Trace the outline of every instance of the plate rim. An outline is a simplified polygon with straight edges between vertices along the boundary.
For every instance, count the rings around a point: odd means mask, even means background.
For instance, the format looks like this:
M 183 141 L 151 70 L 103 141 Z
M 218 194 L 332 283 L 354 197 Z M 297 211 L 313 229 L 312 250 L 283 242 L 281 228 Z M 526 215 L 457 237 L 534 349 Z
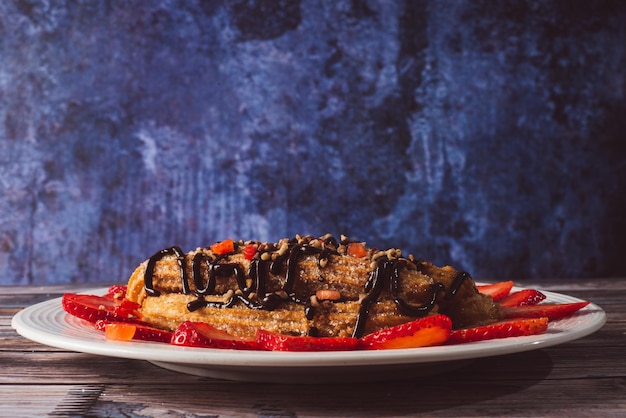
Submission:
M 564 319 L 551 322 L 545 334 L 484 341 L 454 345 L 386 350 L 369 350 L 314 352 L 284 352 L 183 347 L 166 344 L 140 341 L 123 342 L 106 340 L 103 334 L 84 321 L 65 313 L 62 308 L 60 296 L 25 308 L 14 315 L 10 324 L 20 335 L 35 342 L 54 347 L 82 353 L 174 364 L 195 365 L 199 367 L 209 367 L 213 366 L 265 368 L 269 367 L 294 368 L 411 364 L 442 362 L 473 359 L 529 351 L 558 345 L 584 337 L 598 331 L 606 322 L 606 312 L 598 305 L 591 303 L 572 316 Z M 587 318 L 587 323 L 579 329 L 559 329 L 560 321 L 570 320 L 577 317 Z M 546 295 L 545 303 L 555 299 L 567 299 L 563 303 L 583 301 L 577 298 L 556 292 L 540 290 Z M 36 316 L 48 312 L 54 313 L 53 329 L 48 329 Z M 107 288 L 93 288 L 79 291 L 85 294 L 104 294 Z M 67 334 L 73 329 L 78 329 L 91 338 L 81 338 Z M 516 286 L 514 290 L 524 289 Z

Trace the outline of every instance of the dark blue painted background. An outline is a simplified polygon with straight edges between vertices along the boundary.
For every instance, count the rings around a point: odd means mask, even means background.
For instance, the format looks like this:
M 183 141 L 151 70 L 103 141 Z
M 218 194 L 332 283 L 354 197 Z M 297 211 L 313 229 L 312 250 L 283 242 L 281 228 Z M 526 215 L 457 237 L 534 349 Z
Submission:
M 626 125 L 626 6 L 621 1 L 316 1 L 312 0 L 202 1 L 53 1 L 15 0 L 0 3 L 0 284 L 32 284 L 95 281 L 124 281 L 134 266 L 160 248 L 176 244 L 190 249 L 229 237 L 268 240 L 299 234 L 346 233 L 378 247 L 394 246 L 441 264 L 452 264 L 482 278 L 592 277 L 626 275 L 626 198 L 626 159 L 623 150 Z

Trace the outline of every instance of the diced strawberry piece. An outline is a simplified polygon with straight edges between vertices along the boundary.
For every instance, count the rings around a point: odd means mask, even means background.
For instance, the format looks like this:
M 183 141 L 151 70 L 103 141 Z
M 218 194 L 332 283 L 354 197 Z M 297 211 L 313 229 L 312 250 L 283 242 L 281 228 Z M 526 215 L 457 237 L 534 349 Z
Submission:
M 510 294 L 504 297 L 498 301 L 501 306 L 508 307 L 520 306 L 535 305 L 544 300 L 546 297 L 544 294 L 537 290 L 533 289 L 524 289 Z
M 562 304 L 545 303 L 529 306 L 507 307 L 502 307 L 502 313 L 504 318 L 529 318 L 546 317 L 551 321 L 563 318 L 567 316 L 571 315 L 589 304 L 588 300 L 587 301 L 578 302 Z
M 137 340 L 168 343 L 171 341 L 172 336 L 172 332 L 156 328 L 142 322 L 115 322 L 103 320 L 100 320 L 95 323 L 95 328 L 105 332 L 107 339 L 122 340 L 128 340 L 132 339 Z
M 210 246 L 210 248 L 214 253 L 218 255 L 229 254 L 233 252 L 234 252 L 234 243 L 232 239 L 228 239 L 214 244 Z
M 514 285 L 514 281 L 501 281 L 503 282 L 492 283 L 494 284 L 478 285 L 476 286 L 479 292 L 491 296 L 494 300 L 498 300 L 508 295 Z
M 256 254 L 257 250 L 254 244 L 248 244 L 242 251 L 243 254 L 245 259 L 249 261 L 253 259 L 255 254 Z
M 141 306 L 126 299 L 117 299 L 109 294 L 102 296 L 67 293 L 63 295 L 62 302 L 63 309 L 69 314 L 88 321 L 94 323 L 99 320 L 105 320 L 125 322 L 132 322 L 137 320 L 140 315 L 137 310 Z
M 110 340 L 121 341 L 128 341 L 132 340 L 135 335 L 137 328 L 133 323 L 127 323 L 119 322 L 117 323 L 110 323 L 104 326 L 104 330 L 106 339 Z
M 260 349 L 257 343 L 254 339 L 247 339 L 234 336 L 207 323 L 191 321 L 185 321 L 172 333 L 171 344 L 184 346 L 229 349 L 252 350 Z
M 452 322 L 450 318 L 444 315 L 439 314 L 421 318 L 369 334 L 359 339 L 357 347 L 361 349 L 382 349 L 409 348 L 431 346 L 443 344 L 449 337 L 452 326 Z
M 347 247 L 347 255 L 357 258 L 361 258 L 367 256 L 368 252 L 367 248 L 361 243 L 353 242 L 355 243 L 349 243 Z
M 263 330 L 257 330 L 255 339 L 261 348 L 266 350 L 277 351 L 312 352 L 313 351 L 350 351 L 355 349 L 357 344 L 357 339 L 350 337 L 322 337 L 300 336 L 291 336 Z
M 540 318 L 535 318 L 515 319 L 502 321 L 488 325 L 471 328 L 455 330 L 451 332 L 448 344 L 458 344 L 486 340 L 519 336 L 533 335 L 542 333 L 546 331 L 548 324 L 548 317 L 542 317 Z

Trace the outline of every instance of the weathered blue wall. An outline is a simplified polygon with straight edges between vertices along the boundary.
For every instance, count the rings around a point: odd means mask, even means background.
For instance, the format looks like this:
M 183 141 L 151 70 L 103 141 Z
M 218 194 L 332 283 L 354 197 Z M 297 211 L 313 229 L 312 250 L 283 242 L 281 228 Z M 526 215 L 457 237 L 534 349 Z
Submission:
M 626 275 L 626 157 L 622 150 L 626 132 L 626 5 L 620 1 L 318 1 L 313 0 L 201 1 L 53 1 L 15 0 L 0 2 L 0 284 L 32 284 L 95 281 L 123 282 L 135 265 L 158 249 L 176 244 L 190 249 L 229 237 L 268 240 L 299 234 L 346 233 L 378 247 L 394 246 L 441 264 L 449 263 L 471 272 L 476 278 L 581 277 Z

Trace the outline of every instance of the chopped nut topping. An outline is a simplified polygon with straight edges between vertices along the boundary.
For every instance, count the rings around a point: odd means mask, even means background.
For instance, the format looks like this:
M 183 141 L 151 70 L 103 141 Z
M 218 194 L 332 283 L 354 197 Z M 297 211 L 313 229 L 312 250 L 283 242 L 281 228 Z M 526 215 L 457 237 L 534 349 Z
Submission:
M 318 290 L 315 295 L 318 300 L 331 300 L 335 301 L 341 299 L 341 295 L 339 291 L 335 290 L 330 290 L 324 289 L 322 290 Z
M 229 289 L 223 296 L 223 302 L 226 303 L 232 298 L 235 292 L 231 289 Z

